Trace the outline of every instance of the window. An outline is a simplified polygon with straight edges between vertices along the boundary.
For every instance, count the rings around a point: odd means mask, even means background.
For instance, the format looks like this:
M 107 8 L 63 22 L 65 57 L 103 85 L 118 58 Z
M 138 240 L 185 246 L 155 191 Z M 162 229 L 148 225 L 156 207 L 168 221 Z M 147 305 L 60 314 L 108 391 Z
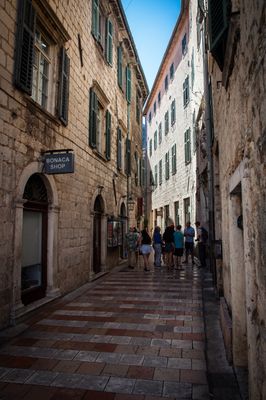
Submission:
M 149 123 L 151 123 L 151 111 L 149 114 L 149 118 L 148 116 L 149 119 Z
M 175 223 L 176 227 L 178 225 L 180 225 L 179 207 L 179 201 L 177 201 L 174 203 L 175 217 Z
M 45 13 L 43 10 L 44 6 L 36 11 L 30 0 L 20 0 L 19 20 L 17 25 L 16 46 L 15 71 L 14 81 L 17 87 L 21 90 L 32 96 L 33 100 L 50 113 L 55 114 L 56 104 L 58 105 L 57 112 L 59 118 L 66 126 L 68 121 L 68 106 L 69 80 L 70 60 L 64 47 L 61 47 L 59 60 L 57 57 L 59 46 L 57 42 L 63 43 L 69 40 L 69 36 L 49 5 L 45 3 Z M 51 37 L 45 32 L 54 30 L 53 26 L 45 31 L 43 27 L 49 25 L 50 20 L 53 20 L 56 27 L 55 37 Z M 59 81 L 59 87 L 56 94 L 54 89 L 57 85 L 57 81 Z M 56 71 L 60 72 L 57 75 Z
M 118 126 L 117 131 L 117 166 L 118 170 L 122 170 L 122 132 L 120 128 Z
M 150 178 L 149 185 L 152 186 L 154 185 L 154 180 L 152 170 L 150 170 Z
M 174 63 L 172 63 L 170 67 L 170 79 L 172 80 L 174 76 Z
M 194 47 L 192 51 L 191 62 L 191 78 L 192 92 L 194 88 L 195 74 L 195 70 L 194 55 Z
M 155 189 L 158 185 L 158 165 L 155 165 L 154 174 L 154 181 Z
M 106 60 L 108 64 L 112 66 L 113 60 L 113 25 L 110 19 L 108 18 L 106 21 L 106 47 L 105 51 L 106 55 Z
M 176 172 L 176 145 L 175 143 L 172 147 L 171 152 L 171 158 L 172 174 L 173 176 Z
M 111 116 L 110 112 L 106 109 L 106 105 L 103 100 L 99 98 L 95 88 L 94 87 L 90 89 L 90 104 L 89 127 L 89 144 L 92 148 L 96 149 L 98 153 L 106 158 L 106 160 L 110 160 L 111 144 Z
M 165 91 L 169 90 L 168 89 L 168 75 L 166 75 L 165 80 Z
M 176 122 L 176 110 L 175 99 L 174 99 L 171 104 L 171 126 L 175 124 L 174 123 Z
M 159 185 L 163 184 L 162 183 L 162 160 L 160 160 L 159 163 Z
M 149 152 L 151 158 L 152 155 L 152 139 L 150 139 L 149 144 Z
M 197 144 L 196 129 L 196 113 L 194 109 L 192 119 L 193 139 L 193 151 L 195 152 L 197 148 Z
M 121 44 L 117 49 L 117 78 L 118 84 L 121 89 L 123 89 L 123 54 Z
M 183 104 L 184 108 L 188 105 L 189 101 L 189 77 L 188 75 L 183 83 Z
M 167 135 L 169 131 L 169 114 L 168 110 L 165 114 L 165 135 Z
M 184 198 L 184 213 L 185 225 L 188 222 L 190 222 L 190 198 L 186 198 L 185 200 Z
M 191 132 L 190 127 L 189 129 L 185 131 L 184 137 L 184 141 L 185 157 L 185 163 L 187 164 L 191 162 Z
M 153 106 L 154 114 L 156 114 L 156 103 L 155 101 Z
M 158 143 L 157 136 L 157 129 L 154 134 L 154 152 L 157 148 Z
M 140 116 L 140 112 L 141 106 L 140 107 L 141 97 L 139 92 L 137 89 L 136 96 L 136 120 L 138 124 L 140 124 L 140 120 L 141 120 Z
M 170 176 L 169 165 L 169 150 L 165 155 L 165 179 L 168 180 Z
M 162 123 L 160 122 L 158 130 L 159 134 L 158 136 L 159 136 L 158 140 L 159 138 L 159 144 L 161 144 L 162 140 Z
M 221 70 L 223 69 L 224 58 L 226 46 L 226 42 L 229 22 L 230 14 L 230 0 L 209 0 L 208 4 L 209 26 L 210 50 L 214 58 L 218 64 Z
M 104 15 L 104 11 L 101 4 L 99 0 L 92 0 L 92 34 L 95 39 L 98 43 L 101 49 L 107 48 L 107 43 L 105 43 L 107 35 L 108 29 L 106 25 L 106 19 Z
M 161 100 L 161 92 L 159 92 L 158 95 L 158 106 L 160 106 Z
M 126 175 L 130 176 L 131 174 L 131 143 L 130 139 L 126 138 L 125 145 L 125 171 Z
M 137 152 L 135 152 L 135 185 L 138 186 L 139 184 L 139 179 L 138 181 L 139 177 L 139 157 Z
M 182 55 L 185 55 L 187 51 L 187 41 L 186 34 L 184 34 L 182 41 Z
M 126 69 L 125 73 L 126 75 L 126 99 L 129 104 L 131 101 L 131 70 L 129 66 L 127 66 Z

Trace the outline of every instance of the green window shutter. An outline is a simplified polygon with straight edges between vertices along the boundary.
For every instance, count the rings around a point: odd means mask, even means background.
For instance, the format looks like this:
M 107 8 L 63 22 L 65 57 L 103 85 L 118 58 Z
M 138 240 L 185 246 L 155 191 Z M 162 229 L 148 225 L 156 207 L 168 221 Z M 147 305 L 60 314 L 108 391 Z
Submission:
M 34 56 L 34 45 L 36 21 L 36 13 L 31 0 L 22 0 L 19 2 L 18 23 L 16 37 L 15 68 L 15 72 L 14 81 L 17 87 L 30 95 L 31 95 L 32 85 L 33 62 Z
M 129 66 L 127 66 L 126 69 L 126 98 L 128 103 L 132 102 L 131 101 L 131 70 Z
M 156 188 L 158 185 L 158 165 L 155 165 L 155 175 L 154 182 Z
M 165 135 L 167 135 L 169 131 L 169 114 L 168 110 L 165 114 Z
M 159 183 L 161 186 L 162 182 L 162 160 L 160 160 L 159 163 Z
M 69 92 L 69 78 L 70 64 L 70 60 L 67 54 L 65 49 L 62 47 L 60 53 L 60 68 L 59 91 L 59 119 L 65 124 L 63 125 L 67 125 L 68 119 L 68 114 Z
M 171 124 L 172 126 L 175 122 L 176 120 L 176 110 L 175 103 L 175 99 L 174 99 L 171 104 Z
M 172 174 L 173 176 L 176 172 L 176 145 L 175 143 L 172 147 Z
M 99 28 L 100 28 L 99 25 L 99 0 L 92 0 L 92 33 L 96 40 L 99 40 L 99 33 L 100 35 Z
M 122 133 L 120 128 L 117 128 L 117 167 L 120 171 L 122 168 Z
M 228 27 L 228 0 L 208 0 L 209 26 L 210 48 L 211 51 L 217 47 L 220 43 Z
M 162 140 L 162 123 L 160 123 L 159 126 L 158 130 L 159 128 L 159 144 L 161 144 Z
M 106 21 L 106 60 L 111 66 L 113 62 L 113 25 L 109 18 Z
M 130 139 L 126 139 L 126 174 L 129 175 L 131 174 L 131 143 Z
M 110 160 L 111 156 L 111 115 L 109 111 L 107 109 L 105 118 L 106 120 L 106 159 L 109 160 Z
M 152 155 L 152 139 L 150 139 L 149 144 L 149 152 L 151 158 Z
M 185 145 L 185 162 L 186 164 L 191 162 L 191 147 L 190 138 L 191 134 L 190 129 L 189 129 L 185 131 L 185 135 L 184 139 Z
M 90 103 L 89 122 L 89 144 L 92 148 L 96 148 L 96 142 L 97 124 L 98 104 L 97 96 L 96 95 L 92 88 L 90 90 Z
M 122 59 L 122 48 L 120 45 L 117 49 L 117 78 L 119 87 L 122 89 L 123 83 L 123 76 Z
M 168 151 L 165 155 L 165 179 L 168 180 L 169 178 L 169 153 Z
M 154 152 L 157 148 L 157 129 L 154 134 Z

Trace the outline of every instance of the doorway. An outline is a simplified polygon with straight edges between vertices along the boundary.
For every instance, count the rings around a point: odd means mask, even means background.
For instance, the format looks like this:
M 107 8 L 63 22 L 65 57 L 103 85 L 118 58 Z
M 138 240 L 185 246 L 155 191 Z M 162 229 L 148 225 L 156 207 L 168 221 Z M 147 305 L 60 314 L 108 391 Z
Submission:
M 100 195 L 98 195 L 95 200 L 94 207 L 93 229 L 93 270 L 95 274 L 101 272 L 101 241 L 102 243 L 101 232 L 102 218 L 103 212 L 102 199 Z
M 28 180 L 24 189 L 23 198 L 25 201 L 23 209 L 22 244 L 21 282 L 21 299 L 23 304 L 26 305 L 41 298 L 45 297 L 47 284 L 47 231 L 48 209 L 48 200 L 47 191 L 43 181 L 39 174 L 33 174 Z

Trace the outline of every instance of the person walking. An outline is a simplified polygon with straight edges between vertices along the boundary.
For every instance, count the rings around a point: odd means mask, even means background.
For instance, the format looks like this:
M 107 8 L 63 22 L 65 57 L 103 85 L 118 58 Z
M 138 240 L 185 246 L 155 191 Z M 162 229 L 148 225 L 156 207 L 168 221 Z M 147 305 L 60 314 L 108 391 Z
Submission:
M 125 235 L 126 239 L 126 244 L 128 255 L 128 267 L 130 268 L 134 268 L 136 264 L 136 250 L 138 242 L 138 235 L 135 231 L 134 233 L 134 227 L 130 227 L 129 232 Z
M 137 267 L 139 266 L 139 262 L 140 246 L 139 242 L 140 236 L 140 234 L 136 227 L 134 227 L 134 233 L 136 233 L 137 237 L 137 244 L 135 250 L 135 255 L 136 265 Z
M 205 268 L 206 266 L 206 249 L 208 237 L 208 233 L 206 229 L 201 225 L 200 221 L 195 222 L 197 233 L 197 239 L 194 241 L 198 241 L 198 245 L 200 264 L 200 268 Z
M 175 268 L 178 269 L 181 267 L 181 257 L 183 256 L 184 244 L 184 235 L 182 231 L 181 233 L 181 225 L 177 225 L 176 230 L 174 233 L 174 242 L 175 248 L 174 252 L 175 260 Z
M 194 264 L 194 243 L 195 231 L 193 227 L 191 227 L 191 224 L 189 220 L 186 224 L 186 227 L 184 231 L 185 241 L 185 261 L 182 263 L 188 263 L 188 259 L 189 253 L 191 256 L 193 266 Z
M 152 241 L 150 236 L 148 232 L 148 228 L 146 226 L 141 232 L 140 239 L 140 243 L 141 247 L 140 247 L 144 262 L 144 271 L 150 271 L 149 266 L 149 257 L 152 249 L 151 245 Z
M 153 245 L 155 254 L 154 257 L 154 263 L 156 267 L 161 267 L 161 263 L 162 247 L 162 239 L 159 226 L 156 226 L 154 231 L 153 238 Z
M 174 235 L 173 237 L 174 231 L 174 225 L 172 224 L 168 226 L 167 226 L 163 235 L 163 239 L 165 243 L 165 262 L 168 269 L 174 266 L 173 263 L 174 242 Z

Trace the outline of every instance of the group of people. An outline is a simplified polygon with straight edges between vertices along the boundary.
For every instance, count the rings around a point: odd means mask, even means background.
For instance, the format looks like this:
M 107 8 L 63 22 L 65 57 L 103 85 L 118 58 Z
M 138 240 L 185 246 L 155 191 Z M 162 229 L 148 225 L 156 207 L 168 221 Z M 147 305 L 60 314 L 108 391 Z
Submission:
M 183 263 L 187 264 L 189 256 L 190 254 L 192 263 L 194 266 L 194 241 L 198 241 L 198 248 L 200 263 L 200 267 L 206 267 L 206 246 L 208 238 L 208 234 L 206 230 L 198 220 L 195 224 L 197 236 L 195 240 L 195 231 L 190 222 L 186 222 L 186 227 L 182 233 L 182 225 L 177 225 L 175 230 L 174 223 L 167 226 L 162 236 L 160 227 L 156 226 L 152 237 L 149 234 L 147 226 L 139 234 L 135 227 L 131 227 L 129 231 L 126 235 L 127 246 L 129 265 L 132 269 L 138 262 L 139 253 L 143 256 L 144 264 L 144 270 L 149 272 L 149 259 L 153 246 L 154 252 L 154 263 L 155 267 L 161 267 L 163 261 L 166 267 L 179 269 L 181 266 L 181 259 L 185 251 L 185 259 Z

